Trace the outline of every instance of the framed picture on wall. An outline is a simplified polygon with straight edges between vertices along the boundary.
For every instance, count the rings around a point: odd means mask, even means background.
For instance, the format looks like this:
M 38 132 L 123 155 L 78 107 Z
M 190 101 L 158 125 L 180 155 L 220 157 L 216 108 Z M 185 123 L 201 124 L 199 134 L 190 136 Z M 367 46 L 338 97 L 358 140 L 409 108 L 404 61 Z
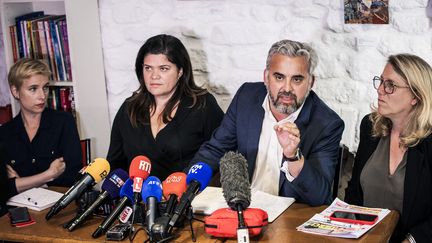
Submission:
M 344 18 L 345 24 L 389 24 L 389 12 L 388 10 L 389 0 L 344 0 Z

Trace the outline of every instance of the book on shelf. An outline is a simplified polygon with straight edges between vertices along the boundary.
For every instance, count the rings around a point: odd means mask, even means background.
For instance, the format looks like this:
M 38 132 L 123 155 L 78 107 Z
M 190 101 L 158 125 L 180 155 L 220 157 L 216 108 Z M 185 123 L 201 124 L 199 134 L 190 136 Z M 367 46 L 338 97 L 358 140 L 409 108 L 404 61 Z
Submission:
M 61 42 L 59 35 L 58 28 L 58 26 L 59 20 L 64 19 L 65 16 L 58 16 L 54 18 L 52 18 L 49 20 L 51 35 L 53 46 L 54 53 L 54 57 L 57 68 L 57 72 L 58 76 L 57 75 L 57 80 L 67 80 L 65 74 L 65 68 L 64 66 L 62 53 L 60 41 Z
M 74 113 L 75 112 L 75 108 L 73 96 L 73 89 L 72 87 L 52 86 L 51 85 L 49 95 L 48 97 L 47 106 L 52 109 L 57 110 Z
M 15 27 L 10 26 L 11 46 L 15 62 L 20 58 L 26 57 L 40 59 L 44 60 L 48 65 L 52 74 L 50 79 L 54 80 L 71 81 L 72 77 L 70 54 L 68 40 L 66 16 L 64 15 L 45 15 L 43 11 L 39 11 L 15 17 Z
M 72 80 L 72 76 L 71 65 L 69 48 L 68 37 L 67 28 L 67 24 L 66 19 L 62 19 L 64 20 L 60 21 L 61 37 L 62 43 L 61 41 L 63 51 L 65 66 L 67 76 L 67 80 Z
M 61 107 L 63 111 L 70 112 L 71 110 L 70 90 L 69 88 L 68 88 L 61 88 L 59 89 L 60 103 Z
M 24 15 L 18 16 L 15 18 L 16 26 L 16 34 L 17 32 L 19 58 L 27 57 L 28 53 L 27 52 L 27 47 L 26 30 L 24 22 L 28 20 L 43 16 L 45 12 L 41 11 L 37 11 L 35 12 L 29 13 Z
M 18 59 L 18 55 L 19 55 L 18 51 L 17 40 L 16 25 L 12 25 L 14 26 L 10 26 L 9 28 L 11 39 L 12 50 L 13 58 L 13 62 L 15 63 Z

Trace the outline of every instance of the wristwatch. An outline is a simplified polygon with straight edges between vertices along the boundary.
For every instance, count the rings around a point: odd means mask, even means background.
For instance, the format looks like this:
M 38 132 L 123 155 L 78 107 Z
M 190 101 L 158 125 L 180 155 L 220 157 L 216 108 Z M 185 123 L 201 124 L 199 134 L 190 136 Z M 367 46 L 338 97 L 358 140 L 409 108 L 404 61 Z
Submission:
M 286 157 L 285 155 L 283 156 L 284 160 L 285 161 L 292 162 L 300 160 L 303 155 L 302 154 L 299 148 L 297 148 L 296 152 L 294 157 Z

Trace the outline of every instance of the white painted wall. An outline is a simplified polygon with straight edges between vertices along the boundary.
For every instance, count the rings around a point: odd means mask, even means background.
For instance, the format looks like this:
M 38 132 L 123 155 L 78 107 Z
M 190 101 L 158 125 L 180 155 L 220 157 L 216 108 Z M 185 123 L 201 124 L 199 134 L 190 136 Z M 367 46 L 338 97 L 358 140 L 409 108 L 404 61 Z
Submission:
M 147 38 L 160 33 L 171 34 L 181 39 L 187 48 L 192 59 L 195 76 L 199 84 L 208 86 L 217 96 L 220 105 L 225 109 L 238 88 L 244 81 L 261 81 L 268 49 L 273 43 L 281 39 L 290 39 L 309 42 L 318 51 L 319 63 L 316 71 L 317 81 L 314 89 L 324 101 L 340 115 L 345 122 L 345 129 L 342 141 L 353 151 L 357 149 L 359 124 L 362 117 L 370 111 L 370 106 L 376 99 L 376 92 L 372 85 L 371 77 L 381 74 L 387 56 L 395 53 L 406 52 L 419 55 L 432 64 L 432 31 L 426 13 L 427 0 L 390 0 L 390 25 L 344 25 L 343 20 L 343 0 L 188 0 L 99 0 L 110 117 L 112 121 L 121 103 L 139 86 L 134 73 L 134 62 L 139 48 Z

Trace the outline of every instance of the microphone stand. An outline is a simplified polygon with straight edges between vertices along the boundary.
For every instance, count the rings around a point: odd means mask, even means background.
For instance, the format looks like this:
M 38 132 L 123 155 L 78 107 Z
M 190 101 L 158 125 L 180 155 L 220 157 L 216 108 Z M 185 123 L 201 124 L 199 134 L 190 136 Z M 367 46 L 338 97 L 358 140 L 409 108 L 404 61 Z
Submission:
M 131 242 L 133 238 L 133 234 L 135 231 L 134 225 L 135 215 L 137 208 L 138 199 L 139 193 L 135 193 L 134 196 L 134 202 L 133 206 L 131 222 L 131 226 L 129 232 L 129 239 Z
M 192 224 L 192 220 L 194 219 L 193 214 L 193 209 L 191 205 L 190 205 L 187 210 L 186 213 L 186 218 L 188 219 L 191 232 L 191 237 L 193 242 L 196 242 L 196 238 Z
M 244 219 L 243 208 L 241 204 L 239 203 L 236 204 L 238 219 L 239 223 L 238 224 L 237 233 L 237 237 L 238 243 L 249 243 L 249 234 L 247 225 L 245 223 Z
M 168 215 L 164 215 L 164 216 L 157 218 L 149 234 L 149 239 L 145 241 L 147 242 L 156 243 L 162 243 L 170 241 L 176 238 L 179 235 L 172 234 L 173 228 L 175 227 L 170 227 L 168 224 L 170 220 L 170 218 Z M 185 216 L 189 223 L 188 223 L 190 227 L 191 231 L 191 237 L 193 242 L 196 242 L 196 236 L 193 227 L 192 222 L 195 218 L 193 216 L 193 209 L 191 205 L 189 205 L 185 211 Z M 177 224 L 178 224 L 182 221 L 178 221 Z

